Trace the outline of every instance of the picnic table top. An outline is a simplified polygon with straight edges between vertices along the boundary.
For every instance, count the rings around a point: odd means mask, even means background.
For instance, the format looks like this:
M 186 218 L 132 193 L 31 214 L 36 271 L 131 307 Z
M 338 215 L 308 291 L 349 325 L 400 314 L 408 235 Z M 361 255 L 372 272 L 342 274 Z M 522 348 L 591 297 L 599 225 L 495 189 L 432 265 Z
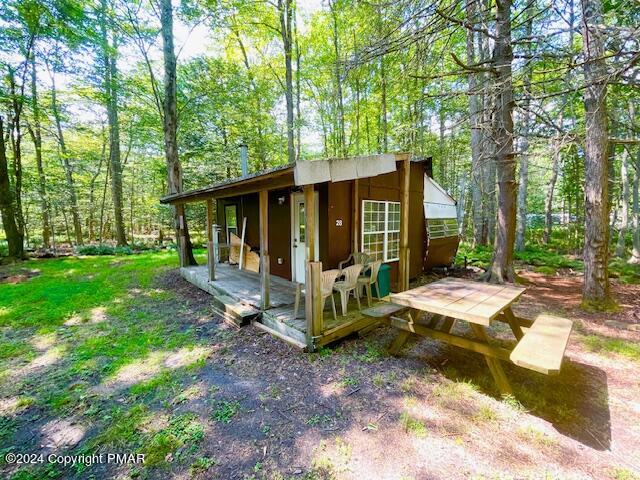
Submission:
M 403 292 L 392 294 L 390 299 L 393 303 L 428 312 L 463 320 L 482 325 L 489 325 L 492 320 L 521 296 L 526 288 L 504 285 L 499 285 L 454 278 L 446 278 L 441 280 L 408 290 Z

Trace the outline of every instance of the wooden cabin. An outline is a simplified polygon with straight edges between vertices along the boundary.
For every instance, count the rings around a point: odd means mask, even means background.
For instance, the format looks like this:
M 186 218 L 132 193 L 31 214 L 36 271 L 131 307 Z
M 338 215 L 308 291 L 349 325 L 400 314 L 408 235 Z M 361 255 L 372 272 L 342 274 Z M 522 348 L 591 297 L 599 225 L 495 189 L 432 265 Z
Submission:
M 313 295 L 305 295 L 305 320 L 298 330 L 304 330 L 302 337 L 288 330 L 297 320 L 284 321 L 275 310 L 287 306 L 283 288 L 287 284 L 310 284 L 324 270 L 335 268 L 353 252 L 363 252 L 390 265 L 392 291 L 408 289 L 409 281 L 431 266 L 451 264 L 458 245 L 458 234 L 455 219 L 455 201 L 431 179 L 431 158 L 417 159 L 405 153 L 396 153 L 337 159 L 301 161 L 201 188 L 164 197 L 160 202 L 173 204 L 207 201 L 209 265 L 204 279 L 202 267 L 198 278 L 193 269 L 182 268 L 185 278 L 216 294 L 216 270 L 221 271 L 223 256 L 214 252 L 214 244 L 228 245 L 234 235 L 243 238 L 245 251 L 250 250 L 259 261 L 258 287 L 246 291 L 240 300 L 261 294 L 250 302 L 261 311 L 262 323 L 271 316 L 285 325 L 270 323 L 268 328 L 286 337 L 295 337 L 310 349 L 366 326 L 367 319 L 353 319 L 354 325 L 323 325 L 322 310 L 314 310 Z M 231 289 L 237 292 L 240 284 L 249 282 L 249 277 L 242 277 Z M 271 285 L 277 285 L 277 293 L 272 296 Z M 184 239 L 178 237 L 178 246 L 184 245 Z M 234 295 L 227 287 L 225 295 Z

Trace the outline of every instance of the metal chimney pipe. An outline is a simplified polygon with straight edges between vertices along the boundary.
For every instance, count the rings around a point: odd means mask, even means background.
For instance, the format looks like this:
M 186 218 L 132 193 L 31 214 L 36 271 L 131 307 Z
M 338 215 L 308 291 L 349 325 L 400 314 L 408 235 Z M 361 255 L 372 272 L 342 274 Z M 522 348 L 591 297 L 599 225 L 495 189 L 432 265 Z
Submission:
M 243 143 L 239 144 L 240 149 L 240 153 L 241 167 L 242 177 L 244 177 L 248 176 L 248 148 L 247 144 Z

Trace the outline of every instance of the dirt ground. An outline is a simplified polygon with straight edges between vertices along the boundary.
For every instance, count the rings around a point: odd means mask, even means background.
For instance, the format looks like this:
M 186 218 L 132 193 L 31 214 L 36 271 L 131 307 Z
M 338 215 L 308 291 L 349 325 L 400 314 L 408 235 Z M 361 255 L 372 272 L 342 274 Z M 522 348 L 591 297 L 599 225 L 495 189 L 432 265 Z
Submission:
M 363 338 L 352 338 L 321 354 L 304 354 L 251 327 L 235 331 L 222 324 L 220 328 L 230 332 L 223 342 L 214 345 L 220 354 L 210 358 L 200 380 L 208 388 L 217 384 L 223 397 L 239 400 L 243 411 L 231 424 L 213 426 L 205 443 L 208 455 L 220 461 L 203 478 L 292 477 L 363 479 L 368 478 L 633 478 L 640 473 L 640 380 L 637 363 L 591 353 L 574 336 L 562 374 L 552 379 L 507 365 L 507 373 L 516 390 L 516 400 L 504 401 L 498 395 L 479 356 L 428 340 L 411 343 L 397 359 L 381 354 L 395 333 L 381 326 Z M 580 278 L 551 278 L 533 273 L 523 274 L 532 283 L 515 311 L 525 317 L 543 310 L 561 313 L 581 321 L 583 328 L 612 336 L 621 335 L 615 328 L 604 327 L 605 316 L 579 314 Z M 637 319 L 639 286 L 613 286 L 623 308 L 615 319 Z M 208 410 L 206 397 L 180 408 Z M 200 294 L 176 279 L 193 301 L 203 301 Z M 639 335 L 625 331 L 622 335 L 627 338 Z M 508 336 L 503 329 L 495 334 Z
M 209 459 L 196 466 L 180 461 L 182 451 L 167 456 L 162 466 L 141 471 L 131 467 L 99 466 L 90 473 L 95 478 L 105 478 L 340 479 L 570 478 L 583 479 L 640 479 L 640 379 L 638 362 L 618 355 L 592 351 L 582 340 L 589 335 L 640 341 L 640 333 L 604 323 L 609 320 L 638 324 L 640 287 L 613 285 L 622 309 L 614 315 L 586 314 L 579 310 L 580 277 L 548 277 L 528 272 L 521 274 L 532 283 L 515 309 L 516 313 L 529 318 L 541 311 L 560 313 L 577 320 L 561 375 L 547 377 L 506 364 L 505 370 L 515 390 L 514 398 L 500 398 L 481 356 L 430 340 L 411 341 L 396 358 L 384 353 L 395 333 L 384 326 L 313 354 L 306 354 L 251 326 L 236 329 L 209 312 L 210 297 L 182 280 L 174 270 L 159 278 L 157 288 L 177 290 L 179 308 L 174 319 L 184 328 L 194 329 L 210 351 L 203 366 L 182 378 L 177 388 L 179 400 L 149 405 L 154 414 L 146 429 L 161 429 L 169 415 L 190 413 L 204 426 L 204 436 L 199 442 L 198 458 Z M 510 333 L 500 324 L 492 332 L 506 341 Z M 28 446 L 43 440 L 25 434 L 23 441 Z M 36 419 L 42 426 L 52 419 Z M 76 473 L 75 478 L 89 478 L 83 473 Z

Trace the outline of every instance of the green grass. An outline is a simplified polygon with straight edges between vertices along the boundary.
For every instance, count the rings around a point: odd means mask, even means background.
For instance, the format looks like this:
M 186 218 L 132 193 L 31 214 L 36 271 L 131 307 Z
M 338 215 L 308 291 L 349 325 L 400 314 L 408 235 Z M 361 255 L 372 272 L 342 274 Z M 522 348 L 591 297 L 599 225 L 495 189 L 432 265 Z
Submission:
M 594 335 L 589 335 L 584 338 L 584 343 L 589 350 L 596 352 L 614 353 L 631 359 L 636 361 L 640 361 L 640 343 L 618 339 L 607 338 Z
M 0 327 L 8 326 L 15 327 L 35 326 L 42 328 L 57 326 L 77 315 L 82 320 L 91 320 L 92 309 L 101 307 L 113 311 L 119 311 L 120 303 L 126 300 L 130 288 L 147 288 L 160 269 L 175 264 L 175 254 L 165 252 L 161 253 L 121 257 L 110 256 L 85 258 L 79 257 L 70 257 L 59 259 L 31 260 L 9 268 L 24 268 L 38 271 L 39 275 L 20 284 L 0 284 Z
M 414 435 L 419 438 L 423 438 L 427 436 L 427 428 L 423 422 L 413 417 L 409 414 L 407 412 L 403 412 L 400 417 L 400 422 L 404 430 L 408 433 Z
M 77 257 L 28 261 L 4 268 L 4 272 L 23 269 L 37 270 L 39 274 L 19 284 L 0 284 L 0 387 L 3 397 L 20 397 L 19 408 L 25 415 L 12 418 L 0 417 L 0 453 L 5 448 L 15 448 L 15 435 L 31 421 L 30 412 L 37 412 L 36 420 L 48 421 L 73 417 L 81 424 L 91 426 L 87 434 L 76 447 L 76 453 L 92 454 L 105 449 L 147 453 L 147 462 L 140 469 L 150 469 L 163 464 L 170 457 L 179 457 L 189 465 L 194 461 L 205 429 L 193 414 L 165 415 L 163 410 L 172 411 L 171 399 L 184 389 L 204 363 L 202 352 L 208 351 L 211 339 L 199 337 L 188 319 L 206 313 L 205 307 L 193 307 L 175 300 L 175 294 L 156 280 L 160 275 L 177 264 L 176 252 L 148 252 L 136 255 Z M 20 478 L 59 478 L 69 473 L 62 467 L 27 466 L 15 474 Z M 167 421 L 148 429 L 144 426 L 166 417 Z M 210 463 L 202 459 L 201 468 Z

